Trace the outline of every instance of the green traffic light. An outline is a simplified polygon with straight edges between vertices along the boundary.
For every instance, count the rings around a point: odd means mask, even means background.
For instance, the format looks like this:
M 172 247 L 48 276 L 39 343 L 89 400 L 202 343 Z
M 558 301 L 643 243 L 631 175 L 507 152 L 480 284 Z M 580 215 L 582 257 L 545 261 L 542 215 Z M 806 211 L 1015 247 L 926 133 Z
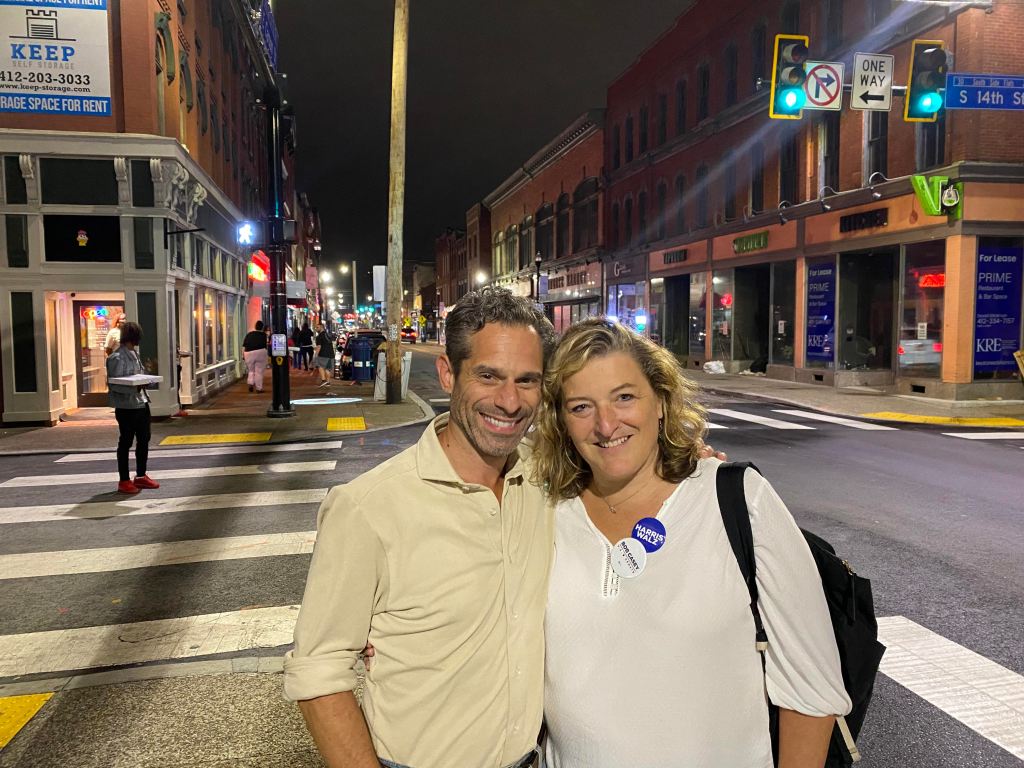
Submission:
M 942 106 L 942 98 L 938 93 L 932 92 L 922 94 L 918 102 L 918 108 L 922 113 L 932 114 L 936 113 Z
M 780 111 L 793 112 L 801 110 L 804 105 L 806 97 L 802 90 L 803 89 L 789 88 L 780 91 L 778 99 Z

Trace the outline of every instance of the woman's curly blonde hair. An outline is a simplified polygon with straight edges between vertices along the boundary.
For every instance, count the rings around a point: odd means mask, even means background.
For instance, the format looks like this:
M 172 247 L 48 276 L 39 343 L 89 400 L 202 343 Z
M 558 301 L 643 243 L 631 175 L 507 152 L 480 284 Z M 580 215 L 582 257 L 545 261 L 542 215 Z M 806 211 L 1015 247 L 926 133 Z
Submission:
M 663 406 L 664 416 L 659 434 L 658 476 L 676 484 L 691 475 L 695 469 L 706 431 L 705 410 L 697 401 L 697 387 L 685 375 L 681 366 L 672 353 L 617 322 L 598 317 L 578 322 L 569 328 L 559 342 L 546 370 L 543 391 L 543 403 L 537 423 L 539 437 L 535 450 L 536 481 L 546 485 L 551 496 L 558 499 L 572 498 L 581 494 L 591 480 L 591 470 L 569 437 L 564 420 L 564 383 L 594 359 L 618 352 L 629 354 L 638 364 Z

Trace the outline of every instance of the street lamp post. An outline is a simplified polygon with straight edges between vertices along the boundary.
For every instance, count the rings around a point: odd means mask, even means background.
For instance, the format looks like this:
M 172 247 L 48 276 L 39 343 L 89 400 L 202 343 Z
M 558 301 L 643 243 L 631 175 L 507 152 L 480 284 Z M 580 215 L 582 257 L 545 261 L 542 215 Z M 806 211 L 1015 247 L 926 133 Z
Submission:
M 441 292 L 440 288 L 436 288 L 436 296 L 434 308 L 435 318 L 435 330 L 437 338 L 437 342 L 440 346 L 441 333 L 440 326 L 441 319 L 440 312 Z
M 540 301 L 540 275 L 542 260 L 542 255 L 540 251 L 537 251 L 535 255 L 534 260 L 536 271 L 534 294 L 534 299 L 538 304 Z

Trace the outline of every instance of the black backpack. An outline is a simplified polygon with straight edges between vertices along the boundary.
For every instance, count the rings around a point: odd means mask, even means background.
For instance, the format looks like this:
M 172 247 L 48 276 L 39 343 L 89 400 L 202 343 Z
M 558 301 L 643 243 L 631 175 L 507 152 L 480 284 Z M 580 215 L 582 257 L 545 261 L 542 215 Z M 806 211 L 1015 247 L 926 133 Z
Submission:
M 857 575 L 845 560 L 839 558 L 830 544 L 810 532 L 801 529 L 819 572 L 838 648 L 844 684 L 852 703 L 852 712 L 844 718 L 838 718 L 832 734 L 825 766 L 829 768 L 846 768 L 861 758 L 854 741 L 862 727 L 878 670 L 885 648 L 878 640 L 870 581 Z M 743 475 L 748 467 L 759 472 L 756 466 L 748 462 L 720 464 L 716 479 L 717 495 L 726 532 L 750 595 L 750 607 L 754 618 L 757 650 L 762 653 L 762 665 L 768 640 L 759 614 L 752 532 L 744 491 Z M 774 758 L 778 762 L 778 708 L 770 704 L 770 725 Z

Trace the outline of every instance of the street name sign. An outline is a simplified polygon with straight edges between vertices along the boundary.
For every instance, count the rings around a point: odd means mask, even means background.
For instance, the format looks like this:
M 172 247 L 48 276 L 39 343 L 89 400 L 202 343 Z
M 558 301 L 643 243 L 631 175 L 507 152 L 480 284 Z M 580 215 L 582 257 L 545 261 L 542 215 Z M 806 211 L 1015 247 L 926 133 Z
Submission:
M 1024 76 L 1009 76 L 1005 75 L 956 73 L 947 73 L 945 107 L 949 109 L 1024 110 Z
M 815 110 L 832 110 L 837 111 L 842 109 L 843 78 L 844 64 L 840 62 L 813 62 L 809 61 L 805 63 L 806 79 L 804 83 L 804 89 L 807 99 L 802 109 Z
M 851 109 L 862 110 L 891 111 L 894 65 L 894 56 L 888 54 L 862 53 L 855 53 L 850 105 Z

